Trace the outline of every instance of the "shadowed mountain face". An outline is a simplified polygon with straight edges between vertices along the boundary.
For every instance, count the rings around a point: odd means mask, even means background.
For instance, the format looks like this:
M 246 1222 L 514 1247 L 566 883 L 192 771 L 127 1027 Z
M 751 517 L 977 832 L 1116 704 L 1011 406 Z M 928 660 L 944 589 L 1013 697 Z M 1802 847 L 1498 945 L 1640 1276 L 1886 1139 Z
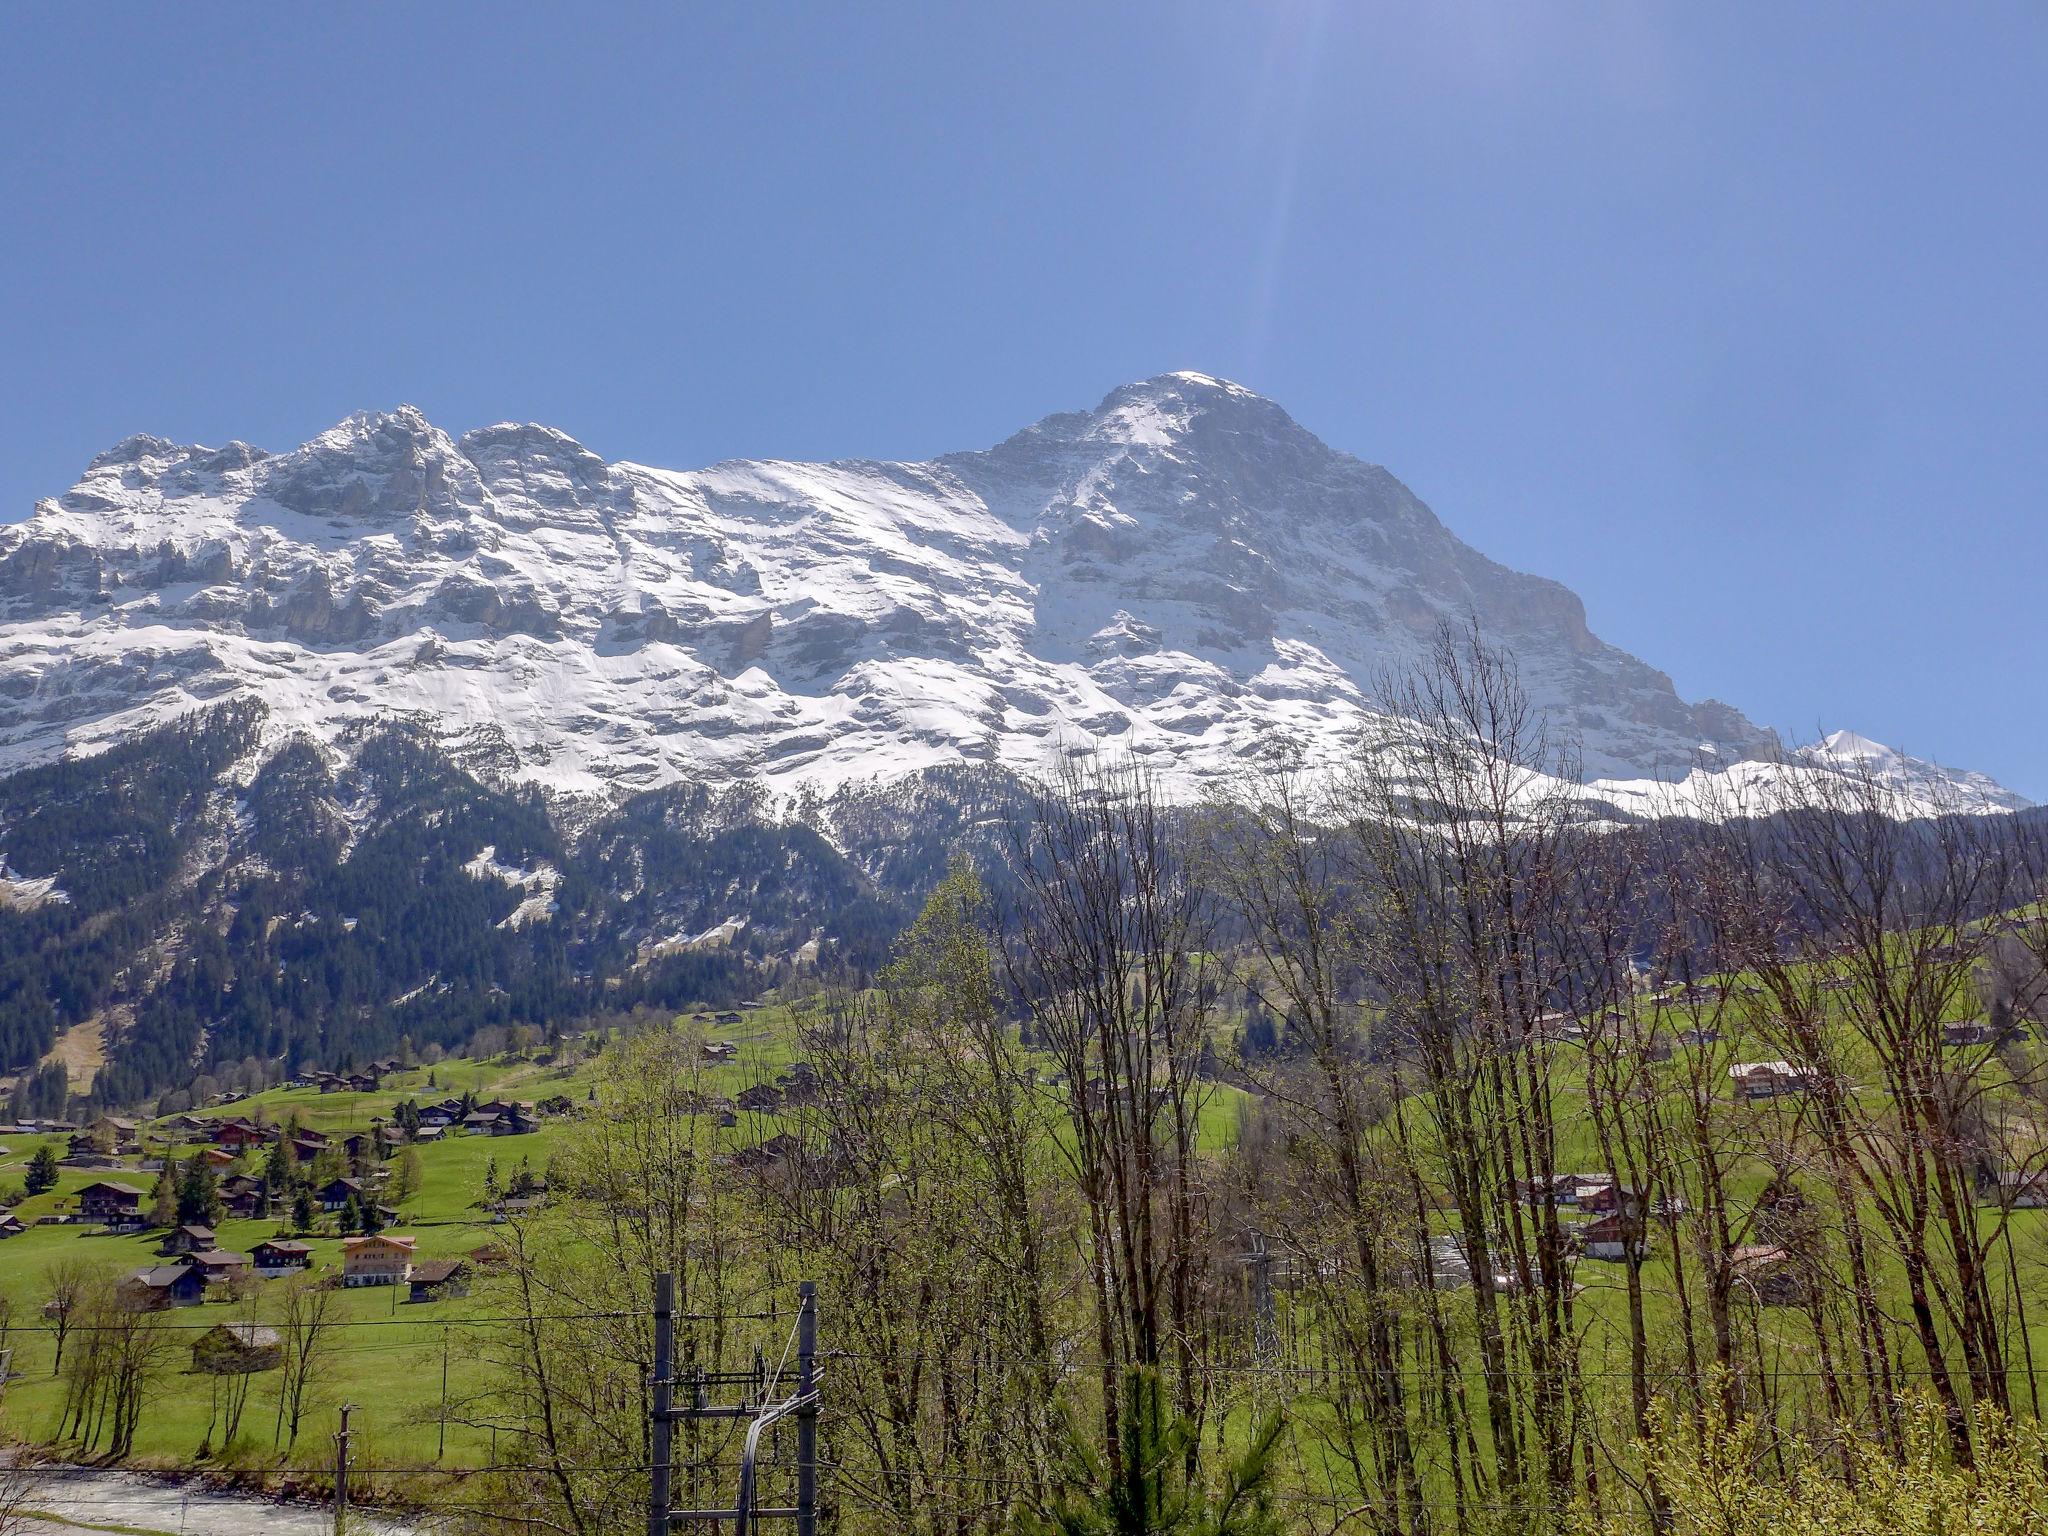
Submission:
M 274 732 L 331 737 L 370 716 L 410 716 L 457 755 L 505 780 L 614 796 L 686 778 L 817 789 L 966 760 L 1030 770 L 1074 746 L 1115 746 L 1140 754 L 1190 791 L 1283 749 L 1311 761 L 1340 753 L 1370 718 L 1378 675 L 1414 660 L 1439 622 L 1477 618 L 1489 638 L 1514 650 L 1530 694 L 1596 777 L 1678 777 L 1702 756 L 1736 762 L 1769 751 L 1772 740 L 1728 706 L 1681 701 L 1664 675 L 1593 636 L 1578 598 L 1559 584 L 1499 567 L 1461 542 L 1392 474 L 1327 447 L 1275 404 L 1229 383 L 1183 372 L 1120 388 L 1093 410 L 1052 416 L 991 449 L 918 464 L 737 462 L 685 473 L 606 463 L 557 431 L 507 424 L 450 439 L 413 410 L 353 418 L 286 455 L 131 439 L 94 461 L 76 488 L 0 533 L 0 770 L 108 742 L 203 703 L 261 698 Z

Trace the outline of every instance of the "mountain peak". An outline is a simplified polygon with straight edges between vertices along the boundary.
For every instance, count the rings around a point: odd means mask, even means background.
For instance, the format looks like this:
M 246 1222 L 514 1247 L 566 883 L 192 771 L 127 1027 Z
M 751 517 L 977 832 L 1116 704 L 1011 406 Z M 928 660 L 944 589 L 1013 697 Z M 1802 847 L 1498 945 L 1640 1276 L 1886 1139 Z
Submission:
M 1133 446 L 1165 447 L 1200 432 L 1213 432 L 1225 424 L 1233 431 L 1305 433 L 1278 404 L 1238 384 L 1196 371 L 1177 371 L 1124 385 L 1110 392 L 1091 414 L 1090 439 L 1108 439 Z
M 334 738 L 370 716 L 407 714 L 462 750 L 493 740 L 505 774 L 581 794 L 646 788 L 684 778 L 817 788 L 967 761 L 1039 770 L 1072 749 L 1132 751 L 1184 790 L 1226 780 L 1281 750 L 1312 764 L 1339 761 L 1376 722 L 1375 679 L 1426 658 L 1441 625 L 1473 620 L 1516 656 L 1533 703 L 1597 778 L 1651 778 L 1709 748 L 1724 765 L 1776 758 L 1776 741 L 1726 705 L 1686 703 L 1664 674 L 1597 638 L 1568 588 L 1494 563 L 1458 539 L 1394 475 L 1326 445 L 1255 390 L 1184 369 L 1119 386 L 1093 408 L 1050 416 L 994 448 L 921 464 L 741 462 L 681 473 L 608 462 L 553 427 L 505 422 L 450 438 L 414 406 L 354 414 L 288 454 L 184 447 L 138 436 L 101 458 L 70 493 L 0 534 L 0 770 L 114 740 L 208 699 L 262 699 L 281 729 Z

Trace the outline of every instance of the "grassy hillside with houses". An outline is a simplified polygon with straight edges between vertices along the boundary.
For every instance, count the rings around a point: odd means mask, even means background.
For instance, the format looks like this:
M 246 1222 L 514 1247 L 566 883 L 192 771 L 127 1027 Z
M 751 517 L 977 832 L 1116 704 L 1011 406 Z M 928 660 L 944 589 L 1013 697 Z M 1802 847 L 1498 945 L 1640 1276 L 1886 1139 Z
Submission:
M 47 1444 L 64 1438 L 65 1380 L 57 1373 L 58 1320 L 46 1314 L 56 1273 L 79 1264 L 115 1277 L 173 1338 L 169 1371 L 141 1413 L 131 1457 L 186 1466 L 202 1451 L 220 1457 L 216 1378 L 191 1364 L 193 1345 L 219 1346 L 221 1324 L 253 1328 L 266 1345 L 295 1273 L 335 1282 L 333 1349 L 319 1370 L 294 1452 L 273 1447 L 279 1371 L 261 1370 L 228 1461 L 254 1467 L 327 1464 L 338 1404 L 349 1402 L 360 1465 L 476 1467 L 490 1460 L 490 1435 L 445 1410 L 477 1392 L 475 1279 L 493 1263 L 504 1226 L 544 1195 L 548 1166 L 593 1083 L 589 1059 L 601 1041 L 573 1038 L 551 1053 L 406 1066 L 386 1061 L 340 1081 L 326 1076 L 152 1120 L 101 1116 L 82 1127 L 52 1121 L 0 1131 L 0 1191 L 13 1191 L 0 1244 L 0 1309 L 10 1361 L 0 1409 L 8 1433 Z M 794 1052 L 789 1011 L 766 1007 L 712 1016 L 706 1075 L 721 1095 L 738 1101 L 788 1067 Z M 220 1216 L 168 1226 L 152 1219 L 152 1196 L 166 1160 L 177 1177 L 197 1159 L 212 1170 Z M 411 1268 L 432 1282 L 347 1284 L 352 1251 L 402 1238 Z M 262 1188 L 282 1146 L 311 1185 L 311 1223 L 294 1219 L 292 1194 Z M 350 1209 L 337 1188 L 322 1199 L 323 1187 L 353 1181 L 364 1196 Z M 27 1194 L 40 1151 L 54 1182 Z M 153 1284 L 190 1270 L 199 1280 Z M 77 1351 L 81 1335 L 73 1328 L 64 1348 Z

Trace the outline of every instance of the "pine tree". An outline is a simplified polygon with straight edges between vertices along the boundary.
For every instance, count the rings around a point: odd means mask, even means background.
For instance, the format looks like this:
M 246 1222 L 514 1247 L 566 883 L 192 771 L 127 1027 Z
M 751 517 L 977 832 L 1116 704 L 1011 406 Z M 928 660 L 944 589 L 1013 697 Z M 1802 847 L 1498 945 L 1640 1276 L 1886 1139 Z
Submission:
M 186 1162 L 179 1185 L 176 1206 L 177 1223 L 217 1226 L 225 1211 L 219 1192 L 217 1175 L 201 1154 L 195 1153 Z
M 59 1177 L 58 1158 L 51 1143 L 44 1141 L 38 1147 L 29 1164 L 24 1181 L 27 1192 L 31 1195 L 43 1194 L 56 1186 Z
M 293 1202 L 291 1215 L 294 1230 L 301 1233 L 311 1231 L 317 1222 L 317 1213 L 310 1190 L 302 1187 L 298 1191 Z

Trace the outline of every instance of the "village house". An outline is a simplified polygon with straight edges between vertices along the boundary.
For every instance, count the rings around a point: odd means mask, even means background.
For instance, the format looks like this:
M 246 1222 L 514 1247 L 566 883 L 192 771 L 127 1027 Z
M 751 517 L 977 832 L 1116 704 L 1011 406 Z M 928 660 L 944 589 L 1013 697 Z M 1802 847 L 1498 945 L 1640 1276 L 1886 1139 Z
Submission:
M 1611 1179 L 1602 1178 L 1598 1183 L 1582 1187 L 1578 1193 L 1577 1206 L 1581 1209 L 1594 1214 L 1621 1212 L 1634 1216 L 1641 1215 L 1645 1199 L 1640 1191 L 1624 1188 Z
M 183 1224 L 172 1229 L 163 1239 L 159 1246 L 158 1252 L 168 1255 L 191 1254 L 216 1247 L 216 1234 L 212 1228 L 198 1224 Z
M 1752 1102 L 1807 1092 L 1811 1086 L 1809 1076 L 1782 1060 L 1735 1064 L 1727 1069 L 1738 1096 Z
M 282 1360 L 282 1346 L 279 1331 L 269 1326 L 244 1322 L 220 1324 L 203 1334 L 193 1343 L 191 1353 L 192 1371 L 205 1374 L 250 1374 L 278 1368 Z
M 217 1248 L 210 1248 L 187 1256 L 186 1262 L 198 1271 L 208 1284 L 227 1283 L 236 1277 L 250 1272 L 250 1255 Z
M 123 1303 L 134 1310 L 158 1310 L 175 1306 L 198 1305 L 204 1298 L 205 1281 L 201 1272 L 188 1263 L 146 1267 L 137 1271 L 123 1284 Z
M 235 1152 L 268 1145 L 278 1139 L 279 1133 L 275 1127 L 260 1125 L 243 1118 L 236 1117 L 221 1121 L 214 1128 L 212 1138 L 216 1146 Z
M 69 1136 L 63 1161 L 68 1165 L 87 1168 L 105 1168 L 119 1166 L 119 1157 L 116 1151 L 102 1144 L 96 1136 L 86 1131 L 78 1131 Z
M 205 1166 L 218 1170 L 234 1166 L 240 1159 L 236 1152 L 222 1146 L 208 1146 L 201 1149 L 195 1154 Z
M 343 1277 L 344 1285 L 350 1287 L 406 1283 L 410 1278 L 416 1240 L 412 1236 L 378 1235 L 348 1238 L 343 1241 L 344 1264 Z
M 1942 1028 L 1942 1043 L 1944 1047 L 1955 1048 L 1992 1045 L 1998 1042 L 1997 1033 L 1989 1022 L 1981 1020 L 1945 1024 Z
M 2007 1170 L 1986 1176 L 1980 1175 L 1976 1182 L 1979 1204 L 1994 1205 L 2007 1209 L 2038 1209 L 2048 1206 L 2048 1169 L 2035 1169 L 2029 1171 Z
M 467 1295 L 469 1286 L 469 1264 L 462 1257 L 422 1260 L 413 1266 L 409 1281 L 410 1288 L 409 1301 L 422 1303 Z
M 1611 1211 L 1575 1228 L 1574 1234 L 1582 1252 L 1589 1258 L 1617 1263 L 1631 1257 L 1640 1262 L 1645 1250 L 1643 1226 L 1638 1218 L 1618 1211 Z
M 267 1278 L 287 1273 L 306 1270 L 311 1265 L 312 1251 L 310 1244 L 301 1241 L 282 1239 L 270 1239 L 254 1245 L 249 1256 L 257 1272 Z
M 758 1113 L 771 1113 L 780 1108 L 783 1100 L 783 1091 L 772 1083 L 757 1083 L 741 1090 L 737 1095 L 734 1102 L 739 1110 Z
M 78 1212 L 82 1219 L 101 1221 L 115 1226 L 141 1223 L 145 1192 L 126 1184 L 109 1181 L 101 1181 L 84 1186 L 77 1192 Z
M 313 1263 L 313 1245 L 284 1237 L 267 1237 L 250 1250 L 250 1263 L 257 1267 L 255 1272 L 267 1280 L 299 1270 L 307 1270 Z
M 316 1198 L 322 1210 L 330 1213 L 343 1211 L 352 1197 L 360 1208 L 367 1208 L 368 1200 L 366 1191 L 362 1183 L 352 1177 L 338 1177 L 321 1188 L 317 1193 Z
M 25 1226 L 11 1210 L 0 1209 L 0 1240 L 20 1235 L 26 1230 Z
M 132 1153 L 140 1150 L 138 1121 L 101 1115 L 70 1136 L 69 1145 L 73 1157 Z
M 237 1174 L 221 1182 L 219 1191 L 224 1205 L 229 1214 L 241 1219 L 257 1219 L 269 1213 L 267 1187 L 263 1180 L 246 1174 Z
M 1518 1188 L 1524 1203 L 1534 1206 L 1543 1205 L 1546 1194 L 1556 1206 L 1575 1207 L 1581 1204 L 1587 1192 L 1612 1184 L 1612 1176 L 1598 1173 L 1559 1172 L 1548 1176 L 1540 1175 L 1518 1182 Z

